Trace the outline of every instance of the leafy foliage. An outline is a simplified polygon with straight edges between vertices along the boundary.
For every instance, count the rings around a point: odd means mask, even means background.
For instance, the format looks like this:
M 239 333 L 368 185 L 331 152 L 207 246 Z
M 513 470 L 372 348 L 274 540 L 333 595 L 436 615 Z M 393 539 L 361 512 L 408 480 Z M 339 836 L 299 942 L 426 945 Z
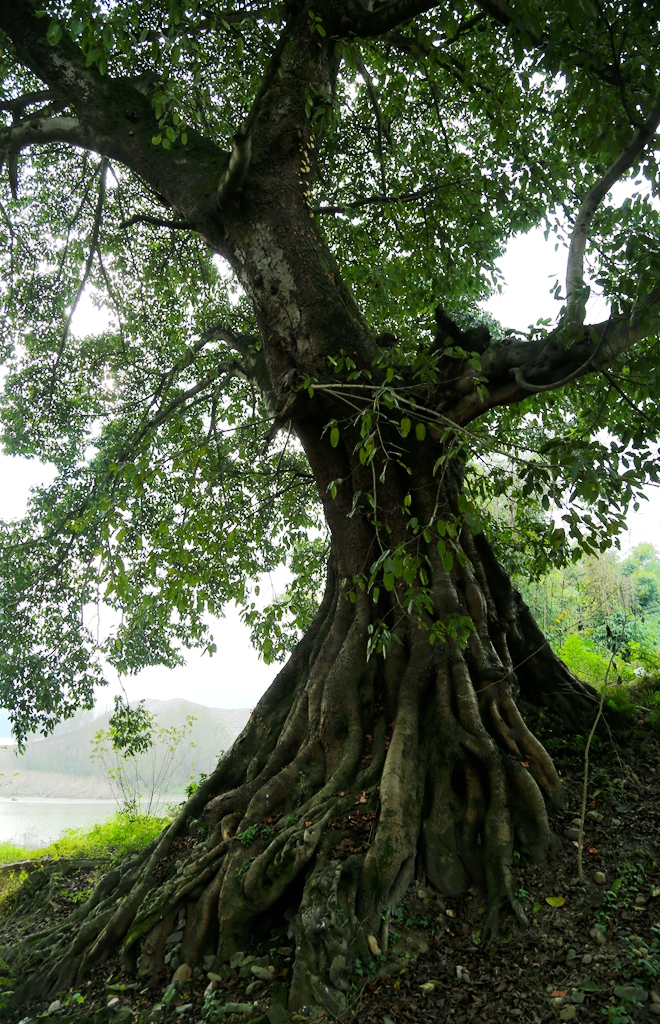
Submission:
M 44 91 L 34 63 L 8 35 L 0 35 L 0 150 L 7 153 L 7 174 L 0 182 L 0 314 L 4 376 L 0 431 L 5 452 L 52 462 L 58 474 L 53 486 L 36 490 L 23 521 L 0 524 L 0 704 L 9 709 L 18 741 L 91 704 L 106 661 L 124 675 L 153 664 L 177 665 L 186 646 L 215 651 L 206 617 L 237 601 L 266 662 L 282 659 L 311 620 L 319 600 L 328 547 L 319 494 L 293 427 L 278 419 L 270 371 L 252 307 L 231 267 L 180 220 L 164 220 L 160 191 L 121 161 L 62 141 L 14 147 L 7 141 L 20 119 L 79 116 L 76 101 Z M 487 322 L 492 340 L 512 346 L 520 338 L 484 315 L 478 307 L 498 285 L 496 261 L 513 235 L 539 224 L 566 242 L 585 194 L 629 142 L 655 104 L 660 37 L 644 3 L 513 2 L 498 23 L 483 4 L 457 0 L 371 30 L 330 25 L 335 8 L 327 1 L 302 9 L 306 37 L 327 48 L 333 87 L 303 83 L 305 116 L 316 153 L 301 182 L 319 239 L 350 288 L 379 350 L 370 376 L 333 353 L 323 380 L 304 381 L 311 404 L 324 387 L 360 386 L 369 397 L 356 414 L 345 389 L 346 416 L 326 424 L 332 448 L 357 426 L 361 466 L 372 466 L 383 423 L 421 445 L 441 442 L 466 471 L 466 502 L 456 519 L 433 522 L 433 539 L 447 572 L 458 557 L 461 522 L 497 532 L 497 551 L 511 569 L 533 577 L 612 547 L 646 481 L 658 481 L 660 383 L 657 333 L 652 324 L 636 345 L 560 388 L 493 409 L 460 431 L 411 397 L 438 380 L 441 360 L 472 366 L 478 396 L 489 398 L 478 349 L 431 342 L 433 309 L 440 302 L 465 330 Z M 77 52 L 98 83 L 114 82 L 122 100 L 118 120 L 148 133 L 149 163 L 173 170 L 185 159 L 205 169 L 188 190 L 206 198 L 225 172 L 238 125 L 258 109 L 291 39 L 298 7 L 226 4 L 222 10 L 187 0 L 95 4 L 88 0 L 47 0 L 40 10 L 46 46 L 63 58 Z M 655 296 L 660 269 L 657 152 L 652 141 L 629 171 L 624 197 L 611 197 L 595 211 L 587 247 L 588 270 L 617 317 L 633 323 Z M 405 613 L 423 615 L 431 603 L 416 545 L 430 527 L 409 514 L 409 540 L 381 546 L 354 585 L 377 597 L 403 580 Z M 292 575 L 286 593 L 264 609 L 255 601 L 254 582 L 284 563 Z M 98 309 L 98 329 L 80 336 L 75 313 L 83 295 Z M 636 600 L 651 609 L 657 593 L 648 570 Z M 538 322 L 523 340 L 557 339 L 551 323 Z M 103 606 L 109 625 L 102 637 L 91 627 L 93 612 Z M 382 651 L 391 639 L 386 624 L 372 636 L 371 650 Z M 631 656 L 646 643 L 642 632 L 624 639 Z M 448 631 L 464 641 L 466 624 L 457 620 Z M 448 627 L 440 622 L 430 632 L 441 643 Z M 400 465 L 401 453 L 390 447 L 385 459 Z M 558 317 L 566 298 L 557 282 Z

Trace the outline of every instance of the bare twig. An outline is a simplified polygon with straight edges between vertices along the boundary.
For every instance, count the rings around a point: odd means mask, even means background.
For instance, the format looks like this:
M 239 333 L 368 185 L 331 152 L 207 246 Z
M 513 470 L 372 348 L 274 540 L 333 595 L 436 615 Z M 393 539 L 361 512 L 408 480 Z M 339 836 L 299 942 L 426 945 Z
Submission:
M 55 388 L 57 371 L 65 348 L 72 320 L 89 278 L 98 246 L 100 230 L 105 199 L 107 170 L 108 162 L 106 158 L 102 158 L 100 166 L 99 189 L 92 230 L 92 235 L 90 247 L 83 274 L 74 299 L 66 319 L 56 357 L 52 368 L 49 401 L 49 411 L 52 404 Z
M 606 672 L 597 712 L 585 746 L 582 797 L 578 843 L 577 863 L 578 869 L 578 876 L 580 884 L 584 884 L 583 869 L 583 843 L 589 773 L 589 752 L 592 740 L 599 722 L 602 715 L 610 671 L 613 664 L 616 651 L 612 651 Z
M 377 154 L 380 168 L 381 188 L 384 194 L 386 190 L 386 181 L 383 146 L 384 130 L 383 120 L 377 91 L 370 73 L 364 64 L 357 46 L 354 46 L 354 52 L 356 67 L 365 84 L 367 91 L 374 113 L 376 121 L 378 141 L 377 146 Z
M 359 209 L 366 206 L 416 202 L 434 194 L 442 188 L 455 184 L 455 181 L 447 181 L 446 183 L 430 185 L 411 193 L 403 193 L 399 195 L 388 195 L 384 194 L 371 196 L 339 205 L 317 207 L 312 211 L 316 214 L 325 214 L 329 215 L 342 214 L 347 211 Z

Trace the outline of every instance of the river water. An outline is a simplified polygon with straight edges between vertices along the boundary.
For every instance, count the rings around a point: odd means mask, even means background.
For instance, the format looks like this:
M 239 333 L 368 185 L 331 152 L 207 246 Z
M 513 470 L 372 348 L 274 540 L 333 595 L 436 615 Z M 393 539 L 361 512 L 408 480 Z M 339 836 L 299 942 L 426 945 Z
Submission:
M 90 800 L 59 798 L 22 797 L 18 798 L 0 797 L 0 842 L 10 842 L 18 846 L 33 848 L 44 846 L 61 836 L 65 829 L 87 827 L 102 822 L 113 816 L 118 809 L 115 800 Z M 165 797 L 159 805 L 152 809 L 157 815 L 170 802 L 181 802 L 182 795 Z

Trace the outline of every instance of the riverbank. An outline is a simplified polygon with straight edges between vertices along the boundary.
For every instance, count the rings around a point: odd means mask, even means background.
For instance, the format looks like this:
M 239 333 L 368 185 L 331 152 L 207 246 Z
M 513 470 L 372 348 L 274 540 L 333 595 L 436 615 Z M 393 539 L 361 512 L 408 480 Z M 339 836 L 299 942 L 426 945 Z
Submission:
M 94 776 L 31 770 L 17 770 L 13 764 L 7 765 L 6 760 L 2 765 L 3 772 L 0 778 L 0 798 L 22 798 L 26 797 L 52 799 L 64 798 L 86 800 L 113 800 L 113 794 L 107 778 Z

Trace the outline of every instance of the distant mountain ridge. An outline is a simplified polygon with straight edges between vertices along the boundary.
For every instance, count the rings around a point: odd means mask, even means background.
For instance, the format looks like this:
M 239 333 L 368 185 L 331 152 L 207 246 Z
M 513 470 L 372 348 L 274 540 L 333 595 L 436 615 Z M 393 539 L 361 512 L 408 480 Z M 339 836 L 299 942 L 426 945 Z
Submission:
M 111 797 L 111 793 L 103 765 L 90 759 L 94 737 L 100 729 L 107 729 L 111 711 L 98 715 L 92 712 L 80 712 L 72 719 L 59 725 L 51 737 L 30 739 L 25 755 L 17 755 L 12 748 L 0 748 L 0 796 L 30 796 L 88 798 Z M 192 776 L 196 777 L 202 772 L 209 773 L 214 769 L 221 754 L 229 748 L 244 727 L 252 709 L 229 709 L 211 708 L 179 698 L 163 701 L 146 698 L 143 706 L 156 717 L 157 727 L 183 727 L 189 715 L 195 718 L 192 729 L 177 751 L 181 762 L 172 778 L 171 792 L 182 792 Z

